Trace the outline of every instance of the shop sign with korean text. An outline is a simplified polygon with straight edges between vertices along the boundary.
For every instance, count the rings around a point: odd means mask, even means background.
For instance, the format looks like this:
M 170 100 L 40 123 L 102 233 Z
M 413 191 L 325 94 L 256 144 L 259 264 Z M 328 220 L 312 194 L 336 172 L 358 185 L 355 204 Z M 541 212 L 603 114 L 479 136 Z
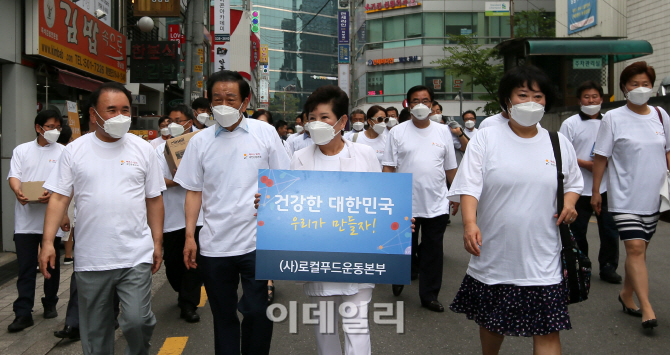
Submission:
M 256 275 L 258 279 L 397 284 L 410 284 L 411 246 L 412 174 L 271 170 L 259 170 L 258 185 L 261 196 L 257 220 L 257 242 Z M 247 154 L 244 159 L 256 159 L 255 154 Z
M 130 82 L 135 83 L 164 83 L 178 80 L 179 65 L 178 42 L 174 41 L 133 41 L 131 48 L 131 75 Z
M 68 0 L 26 0 L 26 54 L 41 56 L 100 77 L 122 83 L 126 83 L 126 37 Z

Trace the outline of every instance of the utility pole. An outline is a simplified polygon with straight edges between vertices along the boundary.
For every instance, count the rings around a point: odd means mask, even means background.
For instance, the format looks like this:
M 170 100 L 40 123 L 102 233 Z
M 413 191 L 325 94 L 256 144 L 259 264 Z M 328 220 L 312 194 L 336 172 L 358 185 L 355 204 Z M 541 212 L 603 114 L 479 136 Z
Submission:
M 514 36 L 514 0 L 510 0 L 511 4 L 510 15 L 510 25 L 511 37 L 513 40 Z
M 202 96 L 202 88 L 198 86 L 198 82 L 202 85 L 203 77 L 203 63 L 201 59 L 204 55 L 203 40 L 204 42 L 203 27 L 203 22 L 204 4 L 203 0 L 191 0 L 187 8 L 186 31 L 186 38 L 185 69 L 184 96 L 183 100 L 185 105 L 190 106 L 191 101 L 193 100 L 192 96 Z M 196 65 L 199 70 L 195 71 Z

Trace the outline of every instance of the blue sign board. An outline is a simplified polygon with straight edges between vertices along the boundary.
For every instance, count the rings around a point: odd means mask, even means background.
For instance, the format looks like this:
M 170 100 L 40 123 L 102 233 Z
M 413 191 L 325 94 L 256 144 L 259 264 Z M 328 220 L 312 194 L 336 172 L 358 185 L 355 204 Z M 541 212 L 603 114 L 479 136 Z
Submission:
M 338 43 L 343 44 L 349 44 L 349 12 L 345 10 L 339 10 L 338 13 Z
M 338 47 L 338 61 L 341 65 L 342 64 L 350 63 L 350 45 L 348 44 L 339 44 Z
M 261 198 L 258 210 L 256 273 L 258 279 L 342 282 L 391 284 L 410 284 L 411 248 L 412 174 L 271 170 L 259 170 L 259 191 Z
M 572 34 L 597 25 L 597 0 L 568 0 L 568 34 Z

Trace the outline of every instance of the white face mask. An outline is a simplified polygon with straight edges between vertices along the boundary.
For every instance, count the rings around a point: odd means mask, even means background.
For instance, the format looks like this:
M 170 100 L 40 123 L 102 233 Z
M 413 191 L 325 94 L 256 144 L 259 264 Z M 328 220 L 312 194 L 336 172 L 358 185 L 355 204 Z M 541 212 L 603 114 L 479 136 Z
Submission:
M 464 124 L 467 129 L 473 129 L 475 126 L 475 121 L 471 120 L 467 120 L 469 121 L 465 121 Z
M 165 127 L 160 130 L 162 136 L 166 136 L 170 135 L 170 131 L 169 131 L 168 127 Z
M 176 123 L 172 123 L 168 126 L 169 134 L 173 137 L 177 137 L 184 133 L 185 129 L 184 128 L 181 124 Z
M 216 121 L 220 126 L 225 128 L 230 127 L 237 123 L 241 116 L 242 115 L 239 111 L 244 104 L 243 102 L 238 109 L 229 106 L 223 105 L 216 106 L 212 108 L 212 112 Z
M 304 130 L 303 126 L 299 125 L 295 125 L 295 132 L 298 134 L 302 133 Z
M 433 115 L 429 116 L 429 119 L 434 122 L 441 123 L 442 123 L 442 115 L 438 114 Z
M 379 123 L 377 123 L 373 126 L 373 130 L 378 134 L 382 134 L 385 130 L 386 128 L 386 124 L 383 122 Z
M 416 105 L 410 110 L 410 111 L 413 116 L 419 120 L 425 120 L 429 116 L 431 111 L 430 108 L 423 104 L 424 103 L 420 103 Z
M 364 128 L 364 123 L 362 122 L 354 122 L 352 126 L 353 130 L 361 132 Z
M 122 138 L 128 131 L 130 127 L 131 123 L 131 117 L 120 114 L 116 116 L 104 121 L 104 127 L 99 125 L 96 119 L 96 124 L 106 132 L 110 137 L 117 139 Z M 94 109 L 97 115 L 102 119 L 97 110 Z
M 197 119 L 199 123 L 204 125 L 208 127 L 214 124 L 216 121 L 213 120 L 211 116 L 207 113 L 200 113 L 202 114 L 198 114 Z
M 595 115 L 599 113 L 601 108 L 601 105 L 591 105 L 583 106 L 582 104 L 581 109 L 581 111 L 587 115 L 591 116 Z
M 319 121 L 311 121 L 308 125 L 308 129 L 311 137 L 315 144 L 320 145 L 324 145 L 329 143 L 340 131 L 335 132 L 334 125 L 332 126 L 325 122 Z M 335 125 L 339 124 L 340 120 L 338 120 Z
M 651 88 L 643 87 L 639 87 L 633 90 L 632 90 L 627 93 L 626 98 L 632 103 L 638 105 L 645 105 L 653 93 Z
M 389 117 L 387 122 L 386 125 L 389 128 L 391 128 L 398 124 L 398 120 L 397 119 L 393 117 Z
M 511 118 L 521 125 L 527 127 L 535 125 L 541 120 L 544 114 L 544 106 L 538 103 L 530 101 L 518 104 L 512 106 L 510 110 Z
M 46 131 L 43 126 L 42 128 L 44 131 L 43 138 L 50 144 L 56 143 L 60 135 L 60 131 L 56 129 Z

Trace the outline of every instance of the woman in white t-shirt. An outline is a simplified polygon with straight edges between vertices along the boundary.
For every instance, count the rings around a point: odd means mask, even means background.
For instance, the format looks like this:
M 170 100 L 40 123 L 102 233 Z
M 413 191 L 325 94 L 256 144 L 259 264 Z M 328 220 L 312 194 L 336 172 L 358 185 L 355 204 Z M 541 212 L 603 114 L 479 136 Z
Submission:
M 387 132 L 385 121 L 386 117 L 386 111 L 382 106 L 374 105 L 368 109 L 367 114 L 368 127 L 365 131 L 351 135 L 350 139 L 352 142 L 366 145 L 372 148 L 375 152 L 381 168 L 381 164 L 386 144 Z
M 564 189 L 564 208 L 559 217 L 556 210 L 557 168 L 549 133 L 536 125 L 553 102 L 553 90 L 548 77 L 536 67 L 522 66 L 508 71 L 501 80 L 498 93 L 501 104 L 511 115 L 509 122 L 479 131 L 469 143 L 464 158 L 448 193 L 452 202 L 460 199 L 463 217 L 465 249 L 472 254 L 466 275 L 449 309 L 457 313 L 463 313 L 478 324 L 483 354 L 497 354 L 505 336 L 533 336 L 535 354 L 561 354 L 559 330 L 572 329 L 568 313 L 566 288 L 562 278 L 560 259 L 561 245 L 558 223 L 573 223 L 577 215 L 574 205 L 584 187 L 575 152 L 568 140 L 559 133 Z
M 608 209 L 612 214 L 626 249 L 625 274 L 624 283 L 618 299 L 625 313 L 642 318 L 642 328 L 649 329 L 657 326 L 656 316 L 649 301 L 648 273 L 646 266 L 646 250 L 655 231 L 659 216 L 660 196 L 659 192 L 662 184 L 666 182 L 666 171 L 670 157 L 670 117 L 663 109 L 650 106 L 646 103 L 651 96 L 655 78 L 655 70 L 642 61 L 631 64 L 620 75 L 620 88 L 627 99 L 627 104 L 617 109 L 609 111 L 603 117 L 594 148 L 593 191 L 599 191 L 605 168 L 608 168 Z M 593 193 L 591 203 L 596 213 L 600 213 L 602 200 L 599 193 Z M 640 303 L 639 310 L 635 305 L 633 294 L 637 296 Z
M 338 86 L 329 85 L 318 88 L 310 95 L 305 104 L 305 109 L 309 116 L 309 130 L 314 144 L 294 153 L 290 165 L 292 170 L 347 171 L 364 172 L 381 172 L 381 166 L 372 148 L 343 139 L 340 133 L 347 124 L 348 97 Z M 322 301 L 334 301 L 336 310 L 343 302 L 353 302 L 358 308 L 353 320 L 361 320 L 361 325 L 365 325 L 364 329 L 357 328 L 355 333 L 349 333 L 345 327 L 345 354 L 371 354 L 370 336 L 367 321 L 368 305 L 371 300 L 374 284 L 363 283 L 308 282 L 304 284 L 304 293 L 310 297 L 311 303 L 318 304 Z M 332 334 L 320 333 L 318 324 L 315 331 L 319 354 L 342 353 L 337 326 Z M 335 312 L 336 322 L 339 312 Z

